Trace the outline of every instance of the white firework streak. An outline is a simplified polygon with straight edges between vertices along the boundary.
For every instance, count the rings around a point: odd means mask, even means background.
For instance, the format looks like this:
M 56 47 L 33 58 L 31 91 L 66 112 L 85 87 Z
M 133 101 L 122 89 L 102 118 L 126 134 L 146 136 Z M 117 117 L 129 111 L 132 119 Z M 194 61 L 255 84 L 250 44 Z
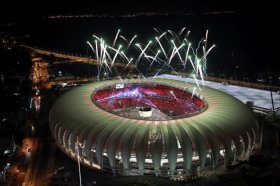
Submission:
M 184 44 L 180 44 L 182 45 L 178 48 L 177 48 L 173 40 L 171 42 L 173 45 L 173 50 L 169 59 L 168 64 L 172 63 L 171 62 L 171 61 L 175 55 L 177 53 L 183 65 L 183 61 L 181 56 L 179 52 L 178 51 L 186 44 L 182 43 Z
M 100 46 L 100 59 L 102 62 L 103 57 L 102 59 L 102 55 L 104 47 L 103 39 L 101 37 Z
M 109 60 L 112 62 L 111 56 L 110 55 L 107 51 L 106 49 L 105 52 L 105 53 Z
M 123 36 L 121 34 L 120 37 L 121 38 L 127 43 L 128 43 L 127 39 Z
M 144 48 L 138 57 L 136 61 L 136 63 L 138 63 L 144 53 L 152 42 L 150 41 L 149 41 L 145 48 Z M 137 45 L 136 44 L 136 46 L 137 46 Z M 139 48 L 140 48 L 140 47 L 139 46 Z
M 189 34 L 190 34 L 190 30 L 185 34 L 184 39 L 188 38 Z
M 174 54 L 176 49 L 174 46 L 171 54 L 168 60 L 168 65 L 170 65 L 172 58 L 176 55 Z
M 179 33 L 178 37 L 180 37 L 180 36 L 186 28 L 187 27 L 183 27 Z
M 184 65 L 184 69 L 186 67 L 187 59 L 188 59 L 188 55 L 191 44 L 190 42 L 188 45 L 188 46 L 185 58 Z
M 172 31 L 171 30 L 167 30 L 167 32 L 169 32 L 174 38 L 176 34 Z
M 118 30 L 113 43 L 112 46 L 113 48 L 115 44 L 117 39 L 120 32 L 120 29 Z
M 197 48 L 195 50 L 195 55 L 197 56 L 199 48 L 200 48 L 201 43 L 205 41 L 205 39 L 203 37 L 198 44 Z
M 194 94 L 196 90 L 196 87 L 193 87 L 191 99 L 192 99 Z
M 206 59 L 206 58 L 209 53 L 215 46 L 215 44 L 211 46 L 202 57 L 201 59 Z
M 154 57 L 149 55 L 148 56 L 145 52 L 144 54 L 144 57 L 148 59 L 146 60 L 150 61 L 151 58 L 153 61 Z
M 128 65 L 132 62 L 133 58 L 132 58 L 128 61 L 127 66 L 126 64 L 124 71 L 126 69 Z
M 196 74 L 198 77 L 199 65 L 200 65 L 200 60 L 198 58 L 195 59 L 196 69 L 195 69 Z M 197 57 L 197 56 L 196 56 Z
M 205 44 L 204 53 L 205 55 L 205 50 L 207 49 L 207 45 L 208 35 L 208 30 L 206 30 L 205 40 Z
M 189 56 L 190 62 L 193 68 L 194 71 L 196 69 L 191 58 L 191 56 Z
M 119 52 L 121 53 L 121 56 L 125 57 L 123 58 L 127 60 L 128 63 L 129 61 L 129 59 L 128 58 L 123 51 Z
M 105 50 L 106 52 L 107 45 L 105 45 L 104 49 L 103 47 L 102 60 L 102 64 L 105 64 L 106 66 L 110 71 L 111 73 L 111 69 L 107 62 L 106 57 L 105 53 L 106 54 Z
M 156 29 L 158 28 L 153 28 L 157 33 L 161 33 Z
M 171 92 L 170 92 L 175 99 L 178 100 L 178 99 L 173 92 L 172 90 Z
M 130 41 L 128 44 L 127 51 L 129 49 L 133 41 L 137 36 L 138 35 L 134 35 L 134 36 Z
M 168 58 L 166 53 L 165 52 L 165 51 L 160 42 L 158 37 L 156 37 L 157 42 L 158 42 L 160 47 L 164 54 L 167 60 L 167 58 Z
M 158 38 L 160 39 L 167 33 L 165 32 L 161 34 Z
M 186 31 L 186 27 L 184 27 L 177 33 L 171 30 L 164 32 L 158 28 L 154 28 L 158 35 L 153 42 L 151 41 L 145 45 L 139 43 L 133 44 L 136 37 L 136 35 L 133 36 L 130 41 L 120 34 L 120 29 L 116 34 L 112 47 L 106 45 L 104 40 L 100 38 L 95 35 L 92 37 L 96 38 L 95 43 L 95 47 L 88 42 L 87 43 L 91 48 L 91 49 L 96 56 L 96 58 L 100 64 L 98 69 L 99 75 L 101 72 L 101 68 L 107 67 L 111 71 L 114 66 L 115 68 L 116 61 L 119 56 L 124 59 L 127 63 L 124 69 L 125 69 L 130 65 L 135 62 L 136 67 L 139 62 L 144 61 L 149 61 L 149 66 L 153 65 L 155 61 L 163 65 L 161 66 L 154 77 L 156 77 L 163 68 L 164 67 L 170 68 L 178 74 L 173 68 L 170 64 L 174 59 L 177 54 L 180 61 L 181 61 L 185 70 L 188 60 L 189 60 L 194 73 L 195 73 L 194 79 L 197 81 L 196 77 L 201 77 L 203 86 L 204 84 L 204 75 L 206 72 L 206 58 L 215 45 L 214 45 L 207 49 L 208 29 L 206 32 L 205 37 L 200 40 L 196 48 L 192 47 L 190 42 L 186 39 L 189 37 L 190 31 Z M 133 60 L 133 58 L 128 59 L 124 52 L 128 51 L 132 43 L 138 53 L 136 60 Z M 125 50 L 121 52 L 120 48 L 116 49 L 114 47 L 118 39 L 118 37 L 122 38 L 126 43 Z M 154 52 L 153 48 L 156 46 L 152 43 L 155 42 L 160 46 L 158 52 Z M 202 57 L 198 59 L 198 55 L 201 50 L 199 49 L 202 48 Z M 159 54 L 162 50 L 163 53 L 162 60 Z M 168 38 L 169 37 L 173 37 L 172 44 Z M 145 77 L 140 71 L 136 68 L 137 71 L 144 77 Z M 184 35 L 183 42 L 179 38 Z M 165 36 L 164 42 L 160 39 Z M 165 43 L 169 48 L 165 49 Z M 182 53 L 184 53 L 184 60 L 182 57 Z M 189 45 L 185 48 L 184 46 L 185 44 Z M 112 54 L 115 57 L 111 58 Z M 177 43 L 178 47 L 174 44 Z M 111 63 L 108 65 L 109 60 Z M 192 61 L 193 58 L 196 61 Z M 197 82 L 197 86 L 199 87 Z
M 204 85 L 204 76 L 202 72 L 201 65 L 200 64 L 196 65 L 198 66 L 199 73 L 202 81 L 203 87 Z
M 164 32 L 162 30 L 158 28 L 154 28 L 154 29 L 158 34 L 162 34 Z
M 89 41 L 85 42 L 89 45 L 93 52 L 93 53 L 97 53 L 96 52 L 93 47 Z
M 145 98 L 141 98 L 143 99 L 140 99 L 140 103 L 141 102 L 150 106 L 154 108 L 157 108 L 157 106 L 155 105 L 149 100 Z
M 92 36 L 98 40 L 99 42 L 100 40 L 100 38 L 93 34 Z
M 104 42 L 103 40 L 102 45 L 100 56 L 101 62 L 104 63 L 104 58 L 105 54 L 104 56 L 105 52 L 106 46 Z
M 119 49 L 120 50 L 122 46 L 120 45 L 116 52 L 115 53 L 115 54 L 111 63 L 111 69 L 113 65 L 114 65 L 115 61 L 116 58 L 119 53 Z M 111 47 L 110 47 L 111 49 L 113 48 Z
M 186 44 L 182 43 L 177 49 L 177 47 L 174 42 L 173 40 L 172 42 L 175 49 L 174 56 L 172 57 L 174 57 L 176 53 L 177 53 L 177 54 L 179 57 L 183 65 L 183 61 L 181 56 L 179 52 L 179 50 Z
M 196 84 L 200 91 L 200 87 L 198 82 L 195 76 L 195 74 L 193 74 L 193 78 L 195 79 Z
M 154 61 L 156 61 L 156 59 L 159 53 L 160 53 L 159 49 L 158 51 L 154 57 L 150 65 L 151 66 L 152 66 Z
M 96 57 L 99 62 L 98 48 L 98 45 L 96 40 L 95 42 L 96 52 Z

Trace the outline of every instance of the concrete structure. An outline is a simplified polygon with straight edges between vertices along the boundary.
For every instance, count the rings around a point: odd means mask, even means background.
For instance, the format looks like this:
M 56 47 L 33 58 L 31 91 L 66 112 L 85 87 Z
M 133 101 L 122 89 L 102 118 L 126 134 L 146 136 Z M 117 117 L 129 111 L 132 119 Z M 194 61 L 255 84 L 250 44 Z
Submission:
M 61 96 L 51 108 L 49 119 L 50 127 L 57 144 L 66 154 L 75 159 L 80 158 L 82 164 L 99 169 L 108 167 L 114 171 L 117 170 L 123 174 L 130 174 L 136 171 L 138 174 L 151 173 L 156 175 L 169 173 L 171 175 L 178 171 L 189 174 L 194 166 L 203 169 L 208 166 L 226 165 L 238 159 L 242 160 L 247 158 L 257 138 L 257 122 L 253 113 L 245 104 L 233 97 L 220 91 L 207 87 L 196 88 L 194 95 L 192 95 L 194 84 L 181 81 L 164 79 L 144 80 L 138 79 L 122 80 L 116 80 L 96 82 L 75 88 Z M 160 114 L 165 113 L 153 99 L 161 99 L 163 104 L 168 99 L 171 103 L 178 101 L 183 104 L 188 103 L 188 94 L 191 95 L 191 100 L 204 101 L 194 107 L 199 109 L 192 113 L 183 114 L 154 118 L 127 115 L 132 108 L 138 106 L 134 102 L 124 108 L 118 106 L 111 108 L 110 104 L 116 104 L 115 99 L 149 99 L 156 105 L 150 104 L 153 109 L 158 108 Z M 154 92 L 137 94 L 124 94 L 125 88 L 134 85 L 143 86 L 167 86 L 170 93 L 158 95 Z M 105 90 L 111 91 L 112 95 L 116 90 L 116 86 L 120 83 L 124 84 L 124 92 L 114 93 L 114 96 L 100 97 L 99 92 Z M 105 106 L 100 103 L 105 97 L 108 101 L 112 99 L 112 103 L 106 102 Z M 171 95 L 170 87 L 175 90 Z M 180 93 L 187 96 L 180 97 Z M 191 107 L 185 107 L 186 111 Z M 123 109 L 121 113 L 116 111 Z M 194 102 L 189 102 L 192 106 Z

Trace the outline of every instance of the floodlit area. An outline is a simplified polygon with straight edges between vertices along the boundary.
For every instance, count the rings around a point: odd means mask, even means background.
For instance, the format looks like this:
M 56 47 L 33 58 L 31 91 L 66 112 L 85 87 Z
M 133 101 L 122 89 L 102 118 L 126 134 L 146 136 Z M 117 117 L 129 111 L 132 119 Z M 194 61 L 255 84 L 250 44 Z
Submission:
M 238 99 L 244 103 L 251 101 L 253 102 L 255 106 L 263 107 L 268 109 L 272 109 L 272 105 L 270 91 L 261 90 L 257 89 L 250 88 L 237 86 L 233 85 L 228 85 L 220 83 L 208 81 L 204 81 L 205 86 L 208 86 L 212 88 L 220 90 L 233 96 Z M 191 78 L 185 78 L 178 76 L 166 74 L 162 74 L 164 75 L 158 75 L 157 78 L 160 78 L 171 79 L 190 82 L 195 83 L 195 79 Z M 280 107 L 280 94 L 277 94 L 277 92 L 272 92 L 274 104 L 275 109 L 276 108 Z M 201 85 L 202 85 L 202 81 L 201 80 L 197 80 L 197 82 Z
M 243 160 L 247 159 L 256 141 L 256 135 L 257 129 L 255 116 L 249 108 L 233 97 L 210 87 L 206 87 L 195 93 L 191 92 L 192 88 L 196 87 L 196 83 L 186 83 L 176 80 L 155 78 L 143 80 L 139 79 L 112 80 L 90 83 L 70 90 L 57 99 L 50 111 L 49 120 L 51 131 L 59 148 L 69 156 L 84 165 L 94 168 L 98 164 L 102 169 L 110 170 L 115 173 L 117 172 L 123 175 L 145 174 L 158 175 L 176 174 L 183 170 L 188 174 L 192 175 L 191 170 L 199 167 L 208 169 L 219 168 L 229 164 L 236 160 Z M 168 114 L 169 118 L 150 118 L 154 116 L 146 114 L 153 109 L 157 109 Z M 130 113 L 132 108 L 142 107 L 137 111 L 144 113 L 144 117 L 136 117 Z M 185 117 L 197 111 L 202 111 L 190 118 Z M 119 113 L 119 109 L 123 109 L 122 113 L 131 115 L 123 115 Z M 204 107 L 206 102 L 209 107 Z M 204 143 L 204 139 L 210 140 Z M 122 88 L 118 85 L 123 84 Z

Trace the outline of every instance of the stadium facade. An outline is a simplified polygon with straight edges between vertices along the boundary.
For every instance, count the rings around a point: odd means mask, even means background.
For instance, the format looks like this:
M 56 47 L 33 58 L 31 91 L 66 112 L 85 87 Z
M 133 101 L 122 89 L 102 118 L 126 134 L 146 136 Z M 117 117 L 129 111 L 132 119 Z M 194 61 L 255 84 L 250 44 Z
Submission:
M 220 91 L 207 87 L 198 88 L 195 84 L 167 79 L 144 80 L 140 79 L 102 81 L 81 86 L 68 91 L 57 100 L 51 109 L 49 119 L 51 131 L 60 149 L 75 160 L 80 159 L 81 164 L 99 169 L 110 169 L 125 174 L 135 172 L 139 174 L 152 173 L 156 175 L 173 174 L 179 171 L 190 174 L 193 166 L 202 168 L 228 165 L 235 161 L 246 159 L 250 153 L 256 141 L 258 128 L 257 122 L 253 113 L 245 104 L 233 97 Z

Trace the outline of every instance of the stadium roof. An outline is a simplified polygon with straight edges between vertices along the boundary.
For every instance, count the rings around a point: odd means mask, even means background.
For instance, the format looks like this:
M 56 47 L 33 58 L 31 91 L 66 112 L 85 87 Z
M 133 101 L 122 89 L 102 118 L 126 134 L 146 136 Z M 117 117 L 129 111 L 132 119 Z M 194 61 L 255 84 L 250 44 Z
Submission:
M 51 109 L 50 114 L 50 124 L 52 132 L 58 144 L 69 150 L 75 151 L 74 145 L 78 135 L 79 140 L 84 146 L 84 153 L 90 155 L 93 147 L 96 151 L 96 157 L 99 164 L 101 164 L 103 152 L 107 152 L 110 166 L 115 168 L 115 158 L 116 152 L 121 152 L 121 156 L 124 168 L 128 168 L 131 154 L 131 145 L 135 145 L 135 151 L 137 162 L 139 169 L 144 169 L 145 158 L 150 132 L 160 132 L 163 139 L 155 142 L 151 144 L 151 151 L 154 169 L 159 171 L 163 145 L 165 147 L 170 170 L 176 169 L 177 153 L 179 148 L 182 149 L 185 169 L 190 169 L 192 158 L 192 144 L 195 145 L 200 158 L 200 165 L 204 167 L 206 160 L 207 146 L 210 146 L 217 163 L 220 149 L 219 143 L 223 145 L 227 154 L 231 151 L 231 143 L 234 142 L 237 149 L 237 156 L 249 152 L 248 150 L 253 144 L 256 139 L 256 122 L 254 114 L 247 106 L 237 99 L 223 92 L 207 87 L 202 87 L 198 92 L 208 104 L 208 109 L 200 114 L 191 117 L 165 121 L 153 121 L 139 120 L 127 118 L 110 113 L 100 108 L 93 103 L 91 99 L 91 94 L 97 89 L 118 84 L 120 80 L 111 80 L 92 83 L 76 88 L 66 93 L 57 100 Z M 140 79 L 131 79 L 129 80 L 124 80 L 123 83 L 139 83 L 143 81 L 166 85 L 186 89 L 192 91 L 195 84 L 179 81 L 167 79 L 142 80 Z M 240 138 L 242 137 L 244 144 L 244 149 L 242 149 Z M 178 144 L 179 141 L 181 148 Z

